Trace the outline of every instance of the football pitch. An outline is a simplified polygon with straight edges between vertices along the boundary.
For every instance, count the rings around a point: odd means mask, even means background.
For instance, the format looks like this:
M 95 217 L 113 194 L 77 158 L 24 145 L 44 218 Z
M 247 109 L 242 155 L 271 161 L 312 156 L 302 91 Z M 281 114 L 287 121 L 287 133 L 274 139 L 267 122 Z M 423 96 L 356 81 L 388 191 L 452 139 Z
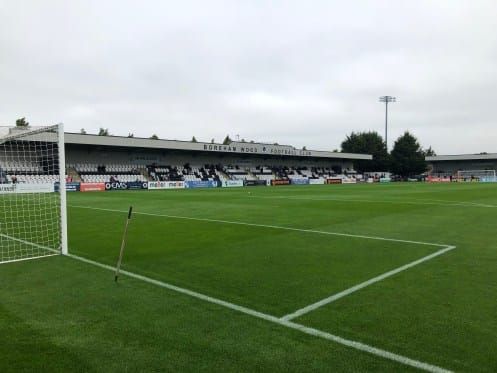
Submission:
M 0 265 L 0 371 L 251 371 L 475 371 L 497 371 L 497 184 L 438 184 L 394 183 L 390 184 L 259 187 L 156 191 L 125 191 L 68 194 L 69 257 L 58 256 Z M 114 272 L 129 205 L 134 209 L 119 283 L 114 282 Z

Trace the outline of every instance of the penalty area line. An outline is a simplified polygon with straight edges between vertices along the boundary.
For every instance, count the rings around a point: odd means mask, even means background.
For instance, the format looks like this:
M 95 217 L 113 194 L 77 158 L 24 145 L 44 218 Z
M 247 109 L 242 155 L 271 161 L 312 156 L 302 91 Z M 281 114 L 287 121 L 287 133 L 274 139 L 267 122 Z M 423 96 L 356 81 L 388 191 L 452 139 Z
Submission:
M 245 307 L 190 290 L 128 271 L 122 269 L 121 274 L 128 277 L 132 278 L 201 300 L 207 302 L 214 304 L 257 318 L 295 330 L 297 330 L 305 334 L 321 338 L 359 351 L 364 352 L 405 365 L 430 372 L 441 373 L 446 373 L 451 371 L 441 367 L 416 360 L 359 342 L 343 338 L 339 336 L 289 321 Z M 72 254 L 66 254 L 70 258 L 111 271 L 116 270 L 112 266 L 104 264 Z
M 456 246 L 448 246 L 448 247 L 409 263 L 380 275 L 358 284 L 352 287 L 330 296 L 315 303 L 311 304 L 292 313 L 281 317 L 281 320 L 289 321 L 304 315 L 326 305 L 336 301 L 342 298 L 367 287 L 406 270 L 444 254 L 456 248 Z
M 284 230 L 291 231 L 316 234 L 336 236 L 384 241 L 433 246 L 436 247 L 446 248 L 450 245 L 444 244 L 432 243 L 428 242 L 416 241 L 382 237 L 335 232 L 310 229 L 288 227 L 282 226 L 254 223 L 205 218 L 201 218 L 164 214 L 141 212 L 134 212 L 135 215 L 139 215 L 177 219 L 207 222 L 225 224 L 239 225 L 263 228 Z M 127 210 L 123 210 L 75 205 L 71 205 L 68 207 L 103 211 L 125 213 L 127 213 Z

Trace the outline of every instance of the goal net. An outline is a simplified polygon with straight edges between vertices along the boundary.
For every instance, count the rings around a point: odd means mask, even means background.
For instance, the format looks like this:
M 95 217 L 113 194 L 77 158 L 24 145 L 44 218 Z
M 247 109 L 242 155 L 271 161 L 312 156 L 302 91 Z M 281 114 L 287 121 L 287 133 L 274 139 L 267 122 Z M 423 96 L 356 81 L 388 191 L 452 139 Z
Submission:
M 457 172 L 457 178 L 461 180 L 470 181 L 492 182 L 497 181 L 496 174 L 496 170 L 461 170 Z
M 64 141 L 63 125 L 34 128 L 32 127 L 0 127 L 0 263 L 4 263 L 47 256 L 67 253 L 66 194 L 65 180 Z

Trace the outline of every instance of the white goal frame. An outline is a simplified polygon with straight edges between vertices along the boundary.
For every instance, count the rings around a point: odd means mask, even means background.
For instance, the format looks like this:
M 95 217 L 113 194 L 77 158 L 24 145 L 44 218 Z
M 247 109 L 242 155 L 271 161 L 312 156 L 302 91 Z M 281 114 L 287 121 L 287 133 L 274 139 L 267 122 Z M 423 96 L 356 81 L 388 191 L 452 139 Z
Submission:
M 494 169 L 481 169 L 477 170 L 461 170 L 457 171 L 457 178 L 460 179 L 476 178 L 480 179 L 485 178 L 490 178 L 493 180 L 497 180 L 496 174 L 496 170 Z
M 57 217 L 56 228 L 51 231 L 58 233 L 58 243 L 52 247 L 48 247 L 21 237 L 13 237 L 2 233 L 3 237 L 35 249 L 44 249 L 51 254 L 43 255 L 33 253 L 33 255 L 26 254 L 10 259 L 8 257 L 0 257 L 0 264 L 32 259 L 59 254 L 68 255 L 67 207 L 66 178 L 64 125 L 61 123 L 56 125 L 22 129 L 11 131 L 5 136 L 0 136 L 0 145 L 18 140 L 31 141 L 36 141 L 44 135 L 47 137 L 40 140 L 45 141 L 50 143 L 57 146 L 55 155 L 53 160 L 58 159 L 58 175 L 57 180 L 59 187 L 57 192 L 54 184 L 53 193 L 58 193 L 59 198 L 52 206 L 58 206 L 60 210 Z M 11 179 L 12 187 L 11 195 L 18 196 L 17 190 L 23 184 L 16 182 L 16 186 Z M 5 161 L 13 161 L 8 154 L 10 152 L 15 153 L 16 149 L 10 151 L 9 149 L 5 155 Z M 39 193 L 36 191 L 23 192 L 32 195 Z M 23 150 L 19 148 L 20 160 L 21 160 Z M 8 170 L 3 174 L 8 176 Z M 8 183 L 10 177 L 6 176 Z M 5 127 L 11 129 L 16 127 Z

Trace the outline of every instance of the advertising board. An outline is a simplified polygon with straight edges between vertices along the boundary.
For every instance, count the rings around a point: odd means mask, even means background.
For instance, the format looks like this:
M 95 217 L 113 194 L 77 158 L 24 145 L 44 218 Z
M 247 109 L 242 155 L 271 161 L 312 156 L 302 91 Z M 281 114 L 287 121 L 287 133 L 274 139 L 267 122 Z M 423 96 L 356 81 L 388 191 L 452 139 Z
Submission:
M 106 190 L 106 186 L 105 183 L 101 182 L 102 183 L 80 183 L 80 191 L 83 192 L 87 192 L 104 191 Z
M 185 188 L 213 188 L 218 186 L 218 185 L 217 181 L 200 181 L 196 180 L 198 181 L 186 181 L 185 184 Z
M 148 189 L 151 190 L 174 189 L 181 189 L 185 188 L 185 182 L 183 181 L 154 181 L 152 182 L 148 182 Z
M 342 180 L 342 184 L 356 184 L 357 182 L 358 181 L 354 178 L 343 178 Z
M 290 183 L 290 181 L 285 179 L 274 179 L 276 180 L 271 180 L 271 185 L 274 186 L 285 185 L 289 185 Z
M 265 186 L 267 185 L 267 181 L 265 180 L 244 180 L 244 185 L 247 186 Z
M 325 184 L 325 179 L 324 179 L 318 178 L 320 179 L 309 179 L 309 184 L 312 185 L 321 185 Z
M 305 178 L 292 178 L 290 182 L 293 185 L 308 185 L 309 183 L 309 179 Z
M 223 186 L 221 187 L 243 187 L 244 185 L 244 184 L 243 180 L 224 180 L 221 185 Z
M 51 193 L 55 191 L 54 183 L 32 183 L 34 184 L 28 183 L 16 183 L 14 184 L 0 184 L 0 194 L 20 193 L 24 194 L 29 193 Z
M 81 191 L 80 190 L 80 183 L 78 182 L 67 182 L 66 185 L 66 191 L 71 192 Z M 58 182 L 54 184 L 55 192 L 58 192 L 59 190 L 59 184 Z

